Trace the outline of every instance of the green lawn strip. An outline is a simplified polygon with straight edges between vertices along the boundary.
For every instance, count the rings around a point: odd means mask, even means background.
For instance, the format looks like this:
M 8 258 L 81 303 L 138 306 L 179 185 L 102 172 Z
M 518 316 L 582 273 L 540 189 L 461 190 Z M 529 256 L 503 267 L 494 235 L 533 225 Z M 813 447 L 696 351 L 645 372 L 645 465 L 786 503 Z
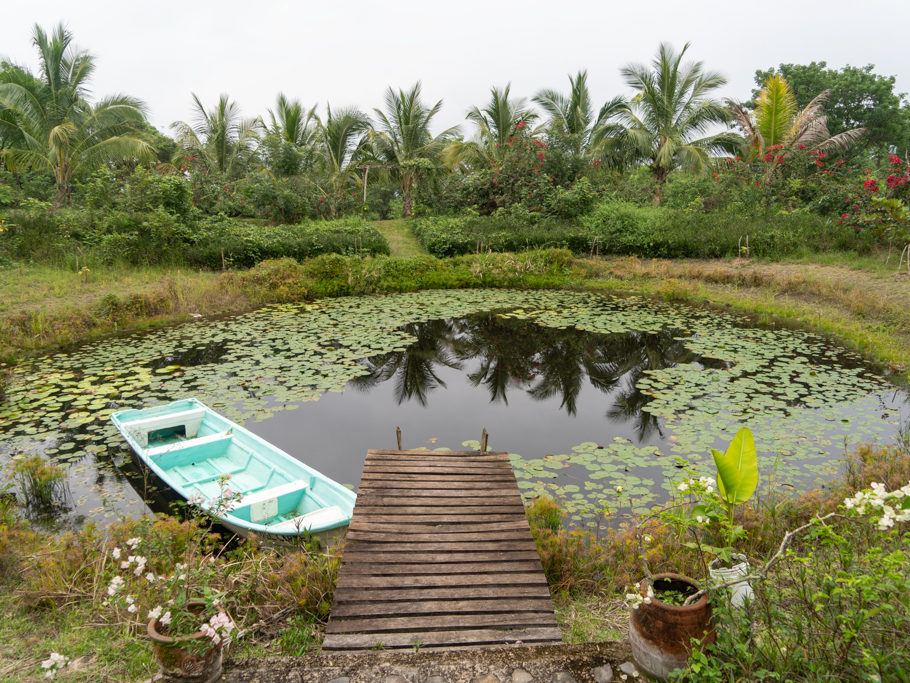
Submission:
M 382 221 L 374 221 L 374 225 L 387 240 L 393 257 L 409 258 L 426 254 L 426 252 L 415 237 L 407 221 L 403 219 L 394 219 Z

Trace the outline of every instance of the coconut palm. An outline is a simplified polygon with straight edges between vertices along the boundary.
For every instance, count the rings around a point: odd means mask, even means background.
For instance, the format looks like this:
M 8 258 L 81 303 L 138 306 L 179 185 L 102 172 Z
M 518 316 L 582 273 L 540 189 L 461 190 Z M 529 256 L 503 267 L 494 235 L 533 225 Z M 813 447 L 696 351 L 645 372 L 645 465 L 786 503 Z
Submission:
M 632 157 L 648 165 L 656 183 L 654 203 L 659 204 L 664 183 L 672 170 L 683 165 L 701 173 L 708 169 L 712 155 L 731 152 L 741 142 L 741 138 L 728 130 L 710 133 L 720 125 L 726 127 L 729 117 L 728 110 L 719 102 L 710 98 L 710 93 L 726 84 L 726 79 L 716 72 L 705 71 L 701 62 L 683 64 L 682 60 L 689 47 L 688 42 L 679 53 L 666 43 L 662 43 L 651 65 L 631 64 L 620 70 L 627 84 L 636 90 L 636 94 L 619 114 L 618 123 L 621 129 L 615 140 L 616 146 Z
M 522 122 L 529 123 L 537 119 L 538 115 L 528 108 L 524 98 L 510 99 L 510 83 L 503 88 L 491 87 L 489 102 L 482 108 L 476 106 L 467 111 L 466 118 L 477 126 L 477 135 L 475 139 L 467 142 L 456 141 L 447 147 L 444 153 L 444 157 L 449 166 L 453 167 L 461 163 L 476 167 L 489 166 L 490 159 L 501 160 L 510 138 Z
M 603 151 L 603 143 L 611 136 L 612 130 L 610 123 L 623 107 L 624 101 L 622 97 L 613 98 L 602 106 L 595 117 L 587 82 L 587 70 L 580 70 L 575 77 L 570 76 L 570 91 L 567 96 L 553 89 L 546 89 L 539 92 L 533 99 L 545 112 L 549 117 L 547 128 L 551 134 L 562 141 L 568 151 L 579 161 L 601 155 Z
M 756 100 L 755 110 L 751 113 L 741 104 L 731 100 L 727 100 L 735 122 L 744 132 L 748 158 L 754 159 L 770 147 L 780 146 L 784 151 L 775 155 L 769 173 L 773 172 L 779 162 L 786 157 L 786 150 L 799 147 L 826 152 L 833 150 L 845 150 L 868 132 L 865 128 L 855 128 L 831 137 L 828 130 L 825 109 L 830 93 L 827 89 L 815 97 L 803 110 L 799 111 L 796 98 L 789 83 L 780 74 L 773 74 L 766 81 Z
M 259 138 L 260 120 L 242 118 L 238 103 L 232 102 L 227 94 L 220 95 L 219 100 L 213 109 L 207 110 L 195 93 L 193 93 L 194 125 L 179 120 L 170 125 L 176 133 L 178 145 L 182 148 L 184 155 L 195 157 L 198 164 L 208 172 L 233 177 L 241 175 L 248 167 L 253 157 Z
M 87 102 L 88 84 L 95 68 L 92 56 L 72 45 L 72 34 L 59 24 L 49 36 L 38 24 L 34 28 L 33 43 L 39 52 L 40 70 L 37 78 L 21 66 L 5 65 L 0 83 L 0 133 L 3 139 L 2 159 L 11 170 L 19 167 L 52 173 L 56 183 L 59 203 L 68 197 L 73 177 L 96 169 L 104 164 L 122 160 L 154 160 L 154 149 L 141 137 L 141 127 L 145 120 L 145 105 L 138 99 L 123 95 L 104 96 L 94 104 Z
M 441 154 L 458 130 L 457 126 L 447 129 L 434 137 L 430 130 L 430 123 L 441 109 L 442 99 L 428 107 L 421 100 L 421 84 L 419 80 L 409 91 L 395 90 L 390 87 L 385 94 L 385 111 L 375 109 L 379 125 L 373 135 L 373 146 L 375 154 L 390 167 L 390 175 L 398 182 L 403 204 L 403 217 L 410 217 L 413 209 L 413 196 L 420 171 L 431 172 L 439 166 Z
M 318 129 L 316 137 L 317 153 L 319 157 L 320 169 L 325 179 L 324 191 L 338 194 L 351 179 L 357 176 L 357 165 L 365 154 L 368 141 L 367 131 L 370 127 L 370 118 L 354 107 L 348 107 L 333 111 L 328 105 L 326 122 L 317 121 Z
M 316 105 L 307 111 L 298 100 L 290 100 L 282 93 L 278 93 L 275 110 L 268 109 L 270 121 L 266 135 L 263 140 L 263 156 L 267 167 L 274 173 L 281 176 L 295 175 L 311 165 L 318 126 L 317 127 Z

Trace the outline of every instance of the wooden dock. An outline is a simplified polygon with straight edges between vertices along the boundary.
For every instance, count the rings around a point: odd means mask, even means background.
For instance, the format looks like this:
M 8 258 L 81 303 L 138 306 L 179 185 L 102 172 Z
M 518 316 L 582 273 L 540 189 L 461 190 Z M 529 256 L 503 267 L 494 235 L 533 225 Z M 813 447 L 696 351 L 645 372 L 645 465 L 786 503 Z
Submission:
M 336 592 L 322 648 L 327 651 L 409 648 L 452 648 L 561 643 L 561 638 L 546 581 L 507 454 L 503 453 L 369 450 L 366 459 L 353 517 L 348 532 Z

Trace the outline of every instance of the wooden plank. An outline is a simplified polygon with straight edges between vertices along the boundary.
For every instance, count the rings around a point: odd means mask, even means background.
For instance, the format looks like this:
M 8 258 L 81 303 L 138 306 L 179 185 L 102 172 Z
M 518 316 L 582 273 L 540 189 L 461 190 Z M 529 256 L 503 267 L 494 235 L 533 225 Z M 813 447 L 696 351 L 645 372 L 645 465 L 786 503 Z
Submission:
M 523 515 L 523 502 L 519 495 L 509 496 L 498 495 L 494 496 L 461 496 L 457 497 L 447 496 L 389 496 L 371 492 L 369 493 L 358 493 L 357 500 L 357 509 L 360 510 L 368 507 L 387 506 L 445 506 L 454 508 L 483 506 L 491 504 L 502 506 L 512 506 L 520 509 Z
M 465 586 L 494 585 L 533 585 L 548 586 L 542 572 L 513 573 L 506 576 L 500 576 L 478 573 L 470 573 L 447 575 L 406 575 L 397 577 L 393 583 L 388 576 L 374 576 L 353 574 L 342 571 L 339 576 L 336 591 L 353 588 L 391 587 L 400 588 Z
M 363 505 L 358 498 L 358 513 L 364 515 L 427 515 L 442 514 L 473 515 L 496 514 L 506 514 L 514 516 L 521 516 L 525 514 L 522 504 L 502 505 L 493 504 L 489 505 L 460 506 L 418 505 L 373 505 L 366 501 Z
M 536 550 L 532 549 L 492 552 L 477 552 L 469 550 L 430 553 L 415 551 L 385 552 L 385 547 L 383 552 L 362 551 L 358 552 L 345 549 L 343 559 L 345 564 L 369 563 L 373 562 L 385 564 L 394 563 L 428 563 L 451 562 L 474 563 L 522 560 L 533 560 L 539 562 L 539 556 Z
M 549 588 L 545 584 L 531 585 L 498 585 L 476 586 L 436 587 L 404 588 L 388 587 L 388 581 L 384 586 L 369 588 L 349 588 L 335 593 L 335 604 L 345 604 L 349 602 L 359 602 L 380 600 L 389 605 L 399 602 L 425 601 L 439 599 L 504 598 L 550 598 Z
M 531 560 L 522 560 L 498 562 L 471 563 L 457 562 L 425 563 L 362 562 L 346 564 L 345 568 L 347 575 L 361 574 L 366 575 L 387 576 L 422 575 L 475 573 L 517 573 L 541 571 L 541 566 L 539 558 L 535 557 Z
M 464 485 L 472 484 L 474 488 L 485 488 L 500 487 L 503 483 L 516 481 L 511 473 L 505 474 L 496 473 L 490 474 L 438 474 L 434 475 L 395 473 L 374 473 L 365 472 L 362 476 L 361 481 L 402 483 L 407 482 L 425 482 L 451 485 L 457 483 Z M 490 486 L 484 487 L 484 482 Z
M 441 511 L 436 513 L 426 514 L 407 513 L 401 514 L 381 514 L 362 512 L 360 518 L 376 524 L 385 523 L 418 525 L 427 524 L 450 524 L 463 522 L 472 525 L 479 523 L 520 523 L 523 518 L 512 512 L 508 513 L 496 513 L 470 512 L 466 513 Z
M 434 498 L 446 498 L 450 499 L 484 497 L 488 499 L 494 497 L 518 495 L 515 486 L 499 486 L 477 490 L 476 484 L 471 488 L 427 488 L 423 489 L 415 488 L 412 482 L 399 488 L 377 484 L 372 486 L 367 482 L 362 482 L 358 492 L 358 500 L 361 495 L 402 496 Z
M 532 612 L 517 612 L 510 614 L 483 614 L 386 617 L 350 618 L 329 621 L 325 633 L 345 633 L 411 631 L 438 631 L 450 629 L 474 629 L 483 627 L 508 628 L 521 628 L 539 626 L 557 626 L 553 612 L 543 614 Z
M 489 522 L 474 522 L 470 524 L 430 522 L 422 524 L 413 524 L 389 522 L 373 522 L 361 521 L 355 514 L 348 529 L 355 531 L 365 531 L 392 532 L 405 534 L 450 533 L 464 533 L 463 529 L 468 526 L 478 532 L 487 531 L 518 530 L 530 530 L 526 519 L 511 521 Z
M 486 477 L 491 476 L 499 476 L 504 477 L 513 474 L 511 469 L 499 465 L 495 466 L 473 466 L 473 467 L 445 465 L 440 464 L 427 466 L 419 464 L 402 464 L 385 465 L 371 464 L 364 465 L 362 473 L 379 474 L 414 474 L 476 476 Z
M 495 470 L 506 472 L 512 469 L 512 463 L 506 460 L 469 460 L 465 458 L 406 458 L 392 459 L 370 458 L 364 463 L 363 467 L 382 468 L 387 469 L 417 467 L 424 469 L 459 469 L 488 471 Z
M 355 553 L 375 552 L 392 553 L 430 553 L 438 551 L 445 551 L 451 553 L 527 551 L 537 553 L 536 548 L 529 546 L 526 540 L 500 540 L 465 542 L 457 542 L 408 541 L 400 538 L 400 542 L 389 542 L 385 541 L 371 542 L 362 540 L 356 541 L 347 541 L 344 550 L 344 556 L 345 560 Z
M 480 531 L 453 531 L 443 535 L 433 531 L 409 534 L 405 537 L 395 532 L 382 529 L 366 529 L 362 531 L 350 528 L 346 535 L 347 541 L 394 542 L 403 542 L 407 541 L 420 542 L 458 542 L 506 540 L 530 540 L 529 527 L 524 529 L 503 529 Z
M 478 629 L 444 632 L 400 633 L 389 633 L 372 635 L 356 634 L 328 634 L 322 644 L 322 650 L 351 650 L 372 649 L 381 644 L 384 648 L 412 648 L 416 645 L 429 648 L 451 645 L 479 645 L 509 643 L 561 643 L 561 634 L 558 628 L 548 628 L 535 628 L 519 629 L 508 632 L 496 629 Z
M 406 603 L 390 603 L 382 601 L 366 602 L 349 602 L 334 606 L 332 610 L 332 618 L 378 616 L 394 614 L 399 616 L 408 615 L 491 613 L 527 612 L 552 613 L 552 604 L 549 595 L 543 598 L 531 599 L 516 599 L 512 598 L 496 599 L 423 600 Z

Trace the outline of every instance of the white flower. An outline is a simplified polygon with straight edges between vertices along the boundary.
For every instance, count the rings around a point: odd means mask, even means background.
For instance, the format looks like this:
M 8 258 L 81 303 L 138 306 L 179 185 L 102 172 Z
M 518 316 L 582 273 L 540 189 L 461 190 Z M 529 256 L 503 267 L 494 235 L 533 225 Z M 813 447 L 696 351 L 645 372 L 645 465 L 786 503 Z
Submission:
M 134 604 L 130 604 L 127 610 L 130 613 L 136 613 L 138 610 L 138 606 Z
M 680 482 L 677 487 L 678 491 L 683 492 L 684 492 L 689 489 L 689 484 L 686 482 Z
M 133 537 L 135 538 L 128 539 L 126 542 L 127 545 L 129 545 L 131 549 L 135 549 L 141 542 L 141 538 L 137 537 Z
M 696 515 L 695 519 L 697 523 L 701 524 L 704 523 L 708 523 L 709 519 L 708 518 L 701 515 Z
M 155 582 L 156 578 L 154 573 L 153 572 L 149 572 L 145 575 L 145 579 L 149 582 Z
M 649 535 L 644 535 L 643 537 L 643 541 L 649 543 L 652 541 L 652 537 Z
M 125 599 L 125 600 L 128 605 L 132 605 L 134 603 L 134 599 L 131 595 L 127 595 Z
M 123 586 L 124 580 L 121 576 L 114 576 L 111 581 L 108 587 L 107 592 L 109 596 L 113 596 Z
M 121 553 L 121 551 L 119 547 L 115 547 L 112 552 L 112 557 L 115 559 L 120 559 Z
M 160 604 L 153 609 L 149 611 L 148 616 L 149 619 L 159 619 L 161 616 L 163 608 Z
M 172 612 L 168 611 L 161 616 L 160 620 L 159 620 L 162 625 L 166 625 L 170 624 L 171 620 L 171 613 Z

